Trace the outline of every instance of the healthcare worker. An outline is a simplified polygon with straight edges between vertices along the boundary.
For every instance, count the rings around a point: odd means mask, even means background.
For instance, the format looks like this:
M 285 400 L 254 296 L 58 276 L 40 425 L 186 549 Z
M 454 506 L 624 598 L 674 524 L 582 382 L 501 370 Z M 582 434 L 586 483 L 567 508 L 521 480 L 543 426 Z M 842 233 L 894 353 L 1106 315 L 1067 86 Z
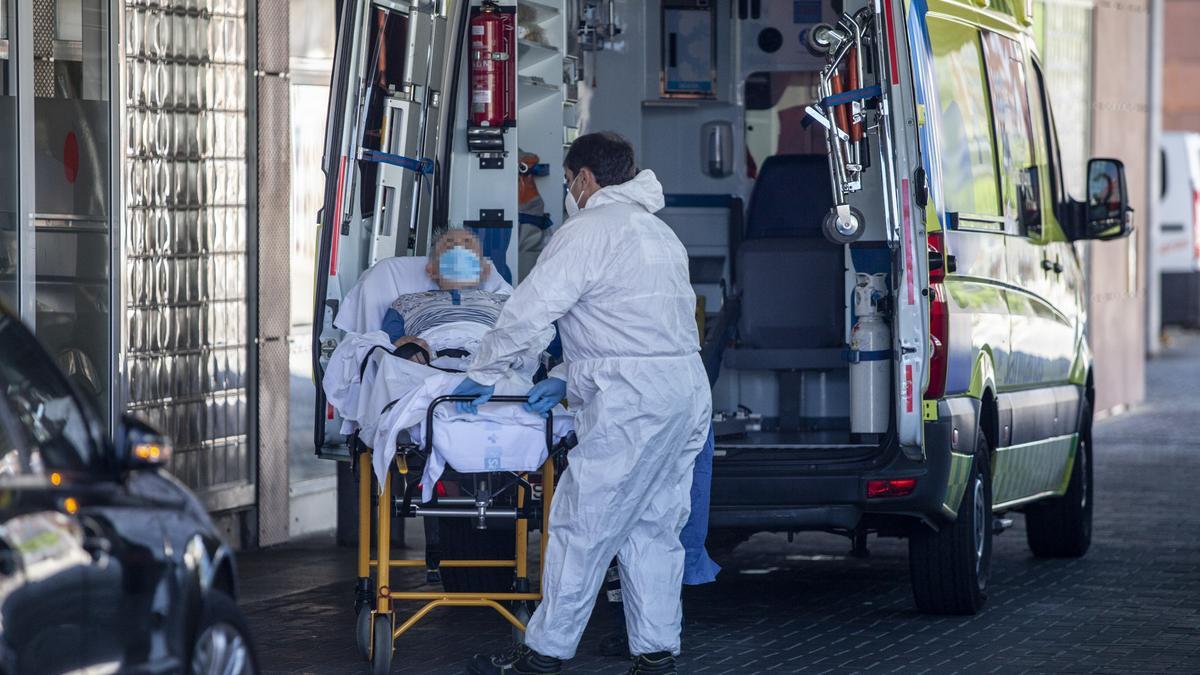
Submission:
M 476 655 L 470 667 L 472 673 L 559 673 L 562 661 L 574 656 L 610 560 L 619 557 L 630 652 L 636 659 L 632 673 L 673 673 L 680 647 L 682 582 L 685 554 L 679 535 L 688 518 L 693 464 L 706 439 L 711 415 L 710 389 L 701 359 L 687 254 L 677 237 L 654 213 L 664 207 L 663 189 L 651 171 L 636 172 L 632 146 L 614 133 L 581 135 L 571 146 L 564 161 L 568 217 L 505 306 L 495 327 L 483 337 L 465 381 L 454 393 L 477 397 L 461 406 L 468 411 L 486 402 L 513 360 L 543 338 L 545 328 L 557 320 L 565 361 L 530 390 L 529 409 L 542 413 L 566 395 L 574 414 L 578 440 L 554 496 L 543 571 L 543 600 L 530 621 L 524 643 L 495 656 Z

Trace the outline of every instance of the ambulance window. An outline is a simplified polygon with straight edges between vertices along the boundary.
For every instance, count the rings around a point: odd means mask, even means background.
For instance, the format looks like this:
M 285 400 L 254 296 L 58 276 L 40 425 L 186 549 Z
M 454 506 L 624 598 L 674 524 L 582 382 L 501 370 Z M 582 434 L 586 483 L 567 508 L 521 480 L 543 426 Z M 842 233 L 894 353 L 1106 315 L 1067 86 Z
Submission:
M 946 196 L 946 210 L 959 213 L 960 221 L 982 216 L 985 222 L 996 220 L 1001 214 L 996 172 L 996 160 L 993 142 L 991 113 L 983 73 L 983 62 L 978 31 L 970 26 L 930 17 L 929 24 L 938 99 L 940 148 L 942 163 L 942 181 Z
M 1039 173 L 1034 152 L 1034 139 L 1022 48 L 1019 43 L 994 33 L 984 32 L 983 39 L 993 113 L 997 128 L 996 136 L 1000 151 L 1001 180 L 1004 214 L 1010 231 L 1018 231 L 1023 235 L 1040 236 L 1042 228 Z
M 1060 210 L 1065 201 L 1064 194 L 1064 184 L 1061 172 L 1061 158 L 1057 140 L 1056 127 L 1052 110 L 1049 106 L 1044 77 L 1038 64 L 1035 60 L 1033 70 L 1036 80 L 1036 86 L 1032 89 L 1035 100 L 1034 105 L 1035 112 L 1041 117 L 1041 128 L 1045 135 L 1046 141 L 1046 151 L 1048 160 L 1047 171 L 1049 179 L 1049 193 L 1055 214 L 1061 224 L 1064 218 Z
M 826 154 L 825 136 L 818 124 L 805 124 L 805 107 L 817 100 L 817 73 L 813 71 L 791 72 L 757 72 L 750 75 L 745 82 L 745 88 L 747 167 L 749 177 L 756 177 L 757 170 L 768 157 L 778 154 Z
M 407 17 L 376 6 L 373 16 L 368 25 L 369 35 L 370 80 L 369 99 L 361 142 L 365 149 L 381 150 L 382 133 L 386 125 L 386 97 L 403 86 L 405 58 L 407 46 Z M 378 166 L 374 162 L 359 161 L 362 184 L 360 195 L 360 209 L 363 214 L 373 213 L 376 198 Z

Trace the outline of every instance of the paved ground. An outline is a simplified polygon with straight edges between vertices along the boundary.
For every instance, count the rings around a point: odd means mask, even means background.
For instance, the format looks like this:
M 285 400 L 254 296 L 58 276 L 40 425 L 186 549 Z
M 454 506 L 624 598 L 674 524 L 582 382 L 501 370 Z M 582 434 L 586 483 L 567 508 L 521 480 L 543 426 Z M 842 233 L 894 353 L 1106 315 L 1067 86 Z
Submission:
M 726 567 L 716 585 L 685 590 L 684 656 L 680 671 L 695 673 L 906 671 L 1200 672 L 1200 512 L 1190 500 L 1200 485 L 1200 395 L 1200 336 L 1181 336 L 1149 369 L 1149 401 L 1131 413 L 1097 423 L 1095 434 L 1097 511 L 1094 544 L 1087 558 L 1069 561 L 1038 561 L 1027 552 L 1022 521 L 995 541 L 992 596 L 983 614 L 967 618 L 927 617 L 914 612 L 909 594 L 906 549 L 901 541 L 872 539 L 870 560 L 846 559 L 846 541 L 831 536 L 757 536 L 721 561 Z M 359 673 L 368 670 L 355 654 L 352 609 L 353 555 L 317 538 L 282 549 L 243 555 L 244 606 L 257 639 L 263 667 L 269 672 Z M 443 610 L 397 641 L 396 673 L 460 673 L 469 654 L 502 646 L 510 637 L 506 624 L 483 610 Z M 596 643 L 612 624 L 610 612 L 598 611 L 569 672 L 620 673 L 626 663 L 594 655 Z M 406 574 L 403 583 L 414 588 L 422 579 Z

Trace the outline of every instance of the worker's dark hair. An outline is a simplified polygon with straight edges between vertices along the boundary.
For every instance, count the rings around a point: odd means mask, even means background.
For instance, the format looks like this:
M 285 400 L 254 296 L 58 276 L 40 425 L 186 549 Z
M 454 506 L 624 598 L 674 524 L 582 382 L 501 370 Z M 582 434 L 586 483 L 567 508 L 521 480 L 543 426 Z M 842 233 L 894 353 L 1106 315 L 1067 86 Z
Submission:
M 633 147 L 625 138 L 614 132 L 595 132 L 578 137 L 571 145 L 566 154 L 564 166 L 575 174 L 585 167 L 590 169 L 600 187 L 624 183 L 634 178 L 637 172 L 635 164 Z

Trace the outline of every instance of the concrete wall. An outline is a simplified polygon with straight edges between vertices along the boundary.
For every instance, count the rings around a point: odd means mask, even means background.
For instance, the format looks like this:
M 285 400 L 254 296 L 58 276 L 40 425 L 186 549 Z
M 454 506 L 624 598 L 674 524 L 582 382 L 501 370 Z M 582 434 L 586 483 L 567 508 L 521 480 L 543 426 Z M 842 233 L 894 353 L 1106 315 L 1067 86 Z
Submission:
M 1163 129 L 1200 131 L 1200 57 L 1200 41 L 1196 34 L 1200 26 L 1200 3 L 1195 0 L 1165 0 L 1164 32 L 1163 99 Z
M 1126 165 L 1132 208 L 1144 217 L 1148 201 L 1146 144 L 1149 127 L 1148 97 L 1149 13 L 1151 0 L 1097 0 L 1093 10 L 1092 130 L 1092 156 L 1120 158 Z M 1090 339 L 1095 358 L 1096 410 L 1102 411 L 1143 401 L 1145 394 L 1145 330 L 1144 268 L 1148 224 L 1137 216 L 1135 235 L 1123 240 L 1085 244 L 1089 277 L 1089 301 Z

